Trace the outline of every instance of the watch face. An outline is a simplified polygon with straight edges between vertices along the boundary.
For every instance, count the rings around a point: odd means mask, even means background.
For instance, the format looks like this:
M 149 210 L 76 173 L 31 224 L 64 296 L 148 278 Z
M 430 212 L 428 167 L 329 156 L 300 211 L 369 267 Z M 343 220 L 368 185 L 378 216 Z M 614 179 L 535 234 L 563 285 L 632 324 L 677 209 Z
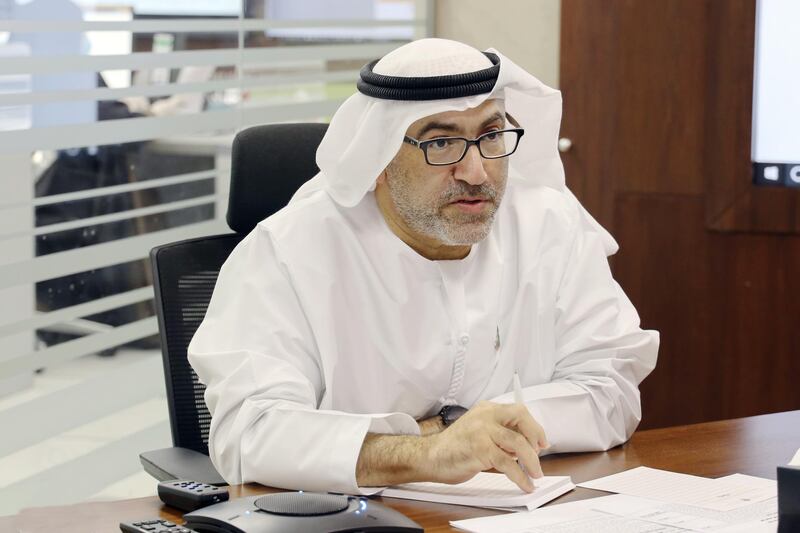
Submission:
M 453 423 L 465 413 L 467 412 L 467 409 L 461 406 L 457 405 L 449 405 L 442 408 L 440 415 L 445 426 L 448 426 Z

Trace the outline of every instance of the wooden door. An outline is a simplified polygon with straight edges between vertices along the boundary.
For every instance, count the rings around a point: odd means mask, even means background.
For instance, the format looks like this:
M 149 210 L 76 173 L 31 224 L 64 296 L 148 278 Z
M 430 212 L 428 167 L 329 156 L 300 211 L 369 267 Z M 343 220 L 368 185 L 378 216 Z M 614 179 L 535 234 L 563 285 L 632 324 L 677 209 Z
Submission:
M 750 123 L 755 12 L 755 0 L 562 0 L 560 84 L 564 99 L 562 136 L 572 140 L 572 148 L 562 155 L 568 184 L 594 216 L 614 234 L 622 248 L 612 261 L 615 276 L 639 310 L 644 327 L 660 330 L 662 341 L 657 368 L 641 387 L 644 413 L 642 427 L 658 427 L 800 408 L 800 237 L 792 233 L 799 228 L 798 191 L 764 192 L 750 185 Z

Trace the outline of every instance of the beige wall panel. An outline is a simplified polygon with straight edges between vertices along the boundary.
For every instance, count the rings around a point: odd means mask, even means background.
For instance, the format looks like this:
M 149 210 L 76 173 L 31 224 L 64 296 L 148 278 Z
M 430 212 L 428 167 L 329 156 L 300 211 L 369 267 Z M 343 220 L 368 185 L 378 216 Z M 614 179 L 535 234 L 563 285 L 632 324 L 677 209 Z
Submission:
M 492 46 L 552 87 L 558 87 L 559 65 L 560 11 L 561 0 L 495 0 L 491 2 L 484 0 L 435 0 L 435 36 L 464 42 L 482 50 Z

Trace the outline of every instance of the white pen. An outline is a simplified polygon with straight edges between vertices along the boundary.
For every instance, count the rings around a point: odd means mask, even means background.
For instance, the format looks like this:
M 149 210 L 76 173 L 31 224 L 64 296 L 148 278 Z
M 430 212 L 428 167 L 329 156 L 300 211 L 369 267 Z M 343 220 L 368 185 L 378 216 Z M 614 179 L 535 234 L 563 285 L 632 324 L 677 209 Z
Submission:
M 514 402 L 520 404 L 524 404 L 520 381 L 519 377 L 518 372 L 515 371 L 513 378 L 514 398 Z
M 514 402 L 521 405 L 525 405 L 524 404 L 521 385 L 519 377 L 518 372 L 515 371 L 513 377 Z M 522 463 L 517 459 L 518 464 L 524 473 L 530 477 L 530 476 Z

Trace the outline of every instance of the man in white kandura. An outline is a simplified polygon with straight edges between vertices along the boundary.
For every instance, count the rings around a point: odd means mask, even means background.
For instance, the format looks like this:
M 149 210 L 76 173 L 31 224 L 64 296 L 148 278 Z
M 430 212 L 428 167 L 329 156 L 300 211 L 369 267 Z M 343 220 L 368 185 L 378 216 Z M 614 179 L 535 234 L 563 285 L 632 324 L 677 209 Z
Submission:
M 628 440 L 642 417 L 638 385 L 656 365 L 658 332 L 641 330 L 637 312 L 611 275 L 606 257 L 618 250 L 614 239 L 586 212 L 565 185 L 557 144 L 561 112 L 561 93 L 546 86 L 496 51 L 481 52 L 458 42 L 426 38 L 404 45 L 363 68 L 357 92 L 338 109 L 317 152 L 318 175 L 301 188 L 288 206 L 260 223 L 235 249 L 222 269 L 206 317 L 189 346 L 189 360 L 207 389 L 205 398 L 212 416 L 208 451 L 217 469 L 229 483 L 255 482 L 283 488 L 352 493 L 374 493 L 376 487 L 414 481 L 462 482 L 491 467 L 502 472 L 526 491 L 533 490 L 529 474 L 540 477 L 539 453 L 604 450 Z M 520 376 L 526 405 L 513 403 L 510 393 L 515 372 Z

